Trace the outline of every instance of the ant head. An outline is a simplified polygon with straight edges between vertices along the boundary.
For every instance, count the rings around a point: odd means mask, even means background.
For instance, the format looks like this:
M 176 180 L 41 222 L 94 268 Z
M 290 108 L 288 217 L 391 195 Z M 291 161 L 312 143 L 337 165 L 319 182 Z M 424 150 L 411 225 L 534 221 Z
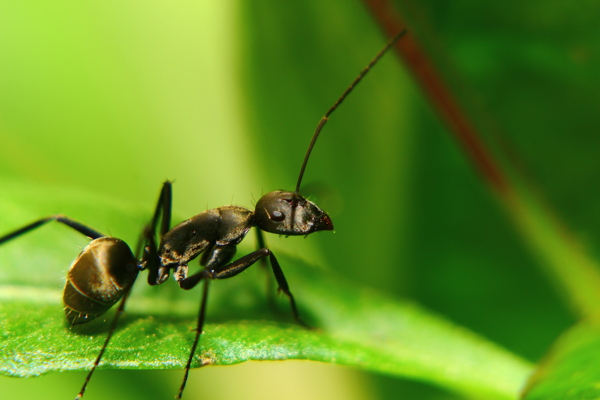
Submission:
M 317 205 L 295 192 L 279 191 L 273 191 L 260 198 L 256 205 L 255 216 L 256 227 L 267 232 L 285 235 L 306 235 L 317 231 L 326 230 L 333 230 L 333 225 L 330 218 L 327 213 L 320 209 Z

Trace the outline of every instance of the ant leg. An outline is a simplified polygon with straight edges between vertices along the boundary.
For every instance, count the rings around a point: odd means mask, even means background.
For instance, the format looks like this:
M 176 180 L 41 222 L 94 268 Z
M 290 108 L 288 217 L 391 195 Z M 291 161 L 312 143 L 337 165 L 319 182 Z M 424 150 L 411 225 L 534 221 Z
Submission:
M 140 254 L 142 246 L 152 239 L 154 244 L 157 242 L 154 236 L 162 210 L 163 212 L 163 216 L 161 225 L 160 236 L 161 238 L 169 229 L 171 216 L 172 202 L 172 182 L 167 180 L 163 184 L 151 222 L 145 226 L 140 236 L 141 237 L 136 248 L 136 254 Z
M 92 367 L 88 374 L 80 391 L 74 400 L 80 400 L 83 395 L 92 376 L 98 366 L 109 343 L 115 331 L 120 317 L 124 311 L 125 304 L 128 297 L 131 291 L 133 283 L 124 295 L 114 316 L 110 326 L 109 331 L 101 349 L 100 352 L 96 358 Z
M 182 289 L 189 290 L 196 286 L 203 278 L 216 279 L 226 279 L 234 276 L 240 273 L 255 263 L 262 258 L 266 257 L 271 252 L 266 247 L 255 251 L 247 255 L 242 257 L 235 261 L 221 266 L 217 266 L 213 268 L 208 267 L 205 269 L 191 276 L 182 279 L 178 281 L 179 285 Z
M 307 328 L 310 327 L 302 321 L 297 310 L 294 298 L 290 290 L 289 291 L 289 286 L 281 268 L 274 254 L 269 251 L 270 261 L 274 275 L 277 281 L 279 286 L 279 290 L 283 291 L 289 298 L 292 311 L 295 321 L 299 324 Z
M 204 288 L 199 313 L 194 341 L 186 365 L 184 375 L 178 394 L 176 399 L 181 399 L 183 392 L 185 388 L 191 367 L 191 364 L 199 342 L 203 329 L 205 319 L 209 285 L 210 280 L 206 279 L 204 283 Z
M 275 300 L 274 293 L 272 289 L 272 274 L 265 273 L 265 279 L 266 289 L 267 301 L 270 306 L 275 309 Z M 266 248 L 264 236 L 261 230 L 257 228 L 256 230 L 257 242 L 259 249 Z M 265 271 L 267 271 L 268 263 L 266 258 L 261 258 L 261 265 Z
M 75 400 L 81 399 L 94 372 L 100 363 L 108 345 L 117 327 L 119 319 L 125 310 L 125 304 L 135 281 L 134 281 L 123 296 L 111 323 L 105 340 L 92 368 L 85 379 L 85 381 Z M 138 242 L 135 255 L 136 260 L 139 260 L 143 241 L 146 239 L 142 236 Z
M 264 236 L 261 230 L 256 228 L 258 249 L 262 249 L 266 248 L 264 237 Z M 267 265 L 266 260 L 265 260 L 261 263 L 266 267 Z
M 80 400 L 83 395 L 92 376 L 99 364 L 110 341 L 116 329 L 119 319 L 124 312 L 125 304 L 135 281 L 134 281 L 125 293 L 113 318 L 106 338 L 98 355 L 95 360 L 93 365 L 86 378 L 82 387 L 75 400 Z M 138 241 L 136 248 L 135 258 L 139 260 L 141 252 L 142 245 L 145 239 L 143 234 Z
M 164 282 L 169 277 L 169 270 L 161 265 L 158 253 L 158 246 L 156 238 L 156 231 L 160 217 L 162 216 L 159 233 L 161 240 L 170 227 L 172 204 L 172 182 L 167 180 L 163 184 L 158 200 L 152 220 L 144 229 L 142 233 L 142 241 L 144 244 L 144 252 L 141 262 L 142 267 L 149 270 L 148 281 L 149 285 L 156 285 Z
M 64 215 L 57 214 L 59 215 L 53 215 L 36 221 L 28 225 L 6 235 L 0 238 L 0 244 L 2 244 L 29 232 L 51 221 L 56 221 L 68 226 L 88 237 L 92 239 L 96 239 L 107 236 L 87 226 Z
M 183 278 L 178 282 L 181 288 L 188 290 L 196 286 L 202 279 L 206 278 L 199 316 L 196 330 L 196 334 L 186 367 L 183 381 L 177 399 L 181 399 L 182 394 L 185 387 L 191 366 L 192 361 L 201 335 L 205 318 L 208 290 L 210 279 L 225 279 L 230 278 L 242 272 L 258 261 L 269 255 L 274 275 L 281 289 L 289 298 L 294 318 L 296 322 L 305 327 L 308 326 L 300 319 L 293 296 L 290 291 L 285 277 L 277 260 L 271 251 L 267 248 L 262 248 L 242 257 L 231 263 L 211 269 L 205 269 L 189 277 Z M 221 251 L 229 254 L 230 248 L 224 247 Z
M 0 238 L 0 244 L 16 238 L 33 230 L 51 221 L 56 221 L 68 226 L 93 240 L 107 236 L 99 232 L 70 218 L 63 215 L 54 215 L 39 220 L 4 236 Z M 117 325 L 119 317 L 123 312 L 126 300 L 131 290 L 131 286 L 123 296 L 118 309 L 109 329 L 108 334 L 98 355 L 95 360 L 92 368 L 88 374 L 84 383 L 80 391 L 76 397 L 76 400 L 81 399 L 96 368 L 99 364 L 106 349 L 112 337 Z
M 262 249 L 266 248 L 265 239 L 264 241 L 264 236 L 261 230 L 257 228 L 256 230 L 257 238 L 258 249 Z M 264 267 L 267 267 L 268 265 L 266 259 L 263 258 L 261 263 Z
M 289 298 L 292 311 L 295 321 L 301 325 L 307 326 L 300 318 L 295 301 L 283 272 L 274 254 L 267 248 L 262 248 L 240 258 L 232 263 L 212 269 L 203 270 L 178 282 L 180 287 L 187 290 L 193 287 L 204 278 L 217 279 L 225 279 L 230 278 L 240 273 L 261 259 L 269 256 L 273 273 L 281 291 Z
M 150 231 L 154 233 L 158 224 L 158 220 L 162 210 L 162 216 L 160 232 L 160 239 L 170 229 L 170 225 L 172 205 L 172 182 L 168 180 L 163 183 L 153 217 L 149 226 Z

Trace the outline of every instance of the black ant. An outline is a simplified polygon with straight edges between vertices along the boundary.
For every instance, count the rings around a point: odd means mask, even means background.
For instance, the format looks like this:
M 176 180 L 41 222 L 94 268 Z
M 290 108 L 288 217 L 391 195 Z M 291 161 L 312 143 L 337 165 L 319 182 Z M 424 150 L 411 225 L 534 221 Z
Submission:
M 141 270 L 148 270 L 148 284 L 153 285 L 164 283 L 172 272 L 181 289 L 190 290 L 204 279 L 204 287 L 194 340 L 187 362 L 183 379 L 177 398 L 181 398 L 203 328 L 210 280 L 231 278 L 261 260 L 265 262 L 267 256 L 279 288 L 288 297 L 294 319 L 301 325 L 306 326 L 300 318 L 294 299 L 282 270 L 274 254 L 265 245 L 262 231 L 288 236 L 307 235 L 318 231 L 333 230 L 333 225 L 329 215 L 299 193 L 301 183 L 309 157 L 320 133 L 330 116 L 370 69 L 397 40 L 405 34 L 406 29 L 391 39 L 330 108 L 320 121 L 313 135 L 301 167 L 295 191 L 272 191 L 259 199 L 254 210 L 231 205 L 205 211 L 171 228 L 172 183 L 168 180 L 163 184 L 152 220 L 144 229 L 135 256 L 127 243 L 120 239 L 105 235 L 64 215 L 55 215 L 38 220 L 0 238 L 0 245 L 52 221 L 57 221 L 92 239 L 75 260 L 69 269 L 63 295 L 67 320 L 72 324 L 86 323 L 102 315 L 121 299 L 121 303 L 113 319 L 104 343 L 76 399 L 82 397 L 93 373 L 99 364 L 113 334 L 131 288 Z M 237 246 L 253 226 L 257 228 L 259 249 L 232 262 Z M 199 256 L 202 270 L 188 276 L 188 263 Z

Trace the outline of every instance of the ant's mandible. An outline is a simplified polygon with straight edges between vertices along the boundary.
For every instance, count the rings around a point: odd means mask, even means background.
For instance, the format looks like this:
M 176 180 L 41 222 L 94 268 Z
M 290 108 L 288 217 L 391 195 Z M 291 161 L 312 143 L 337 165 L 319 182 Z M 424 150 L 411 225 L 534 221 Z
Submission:
M 329 117 L 370 69 L 397 40 L 405 34 L 405 30 L 393 37 L 351 84 L 321 119 L 312 138 L 302 164 L 295 191 L 273 191 L 260 198 L 254 210 L 231 205 L 205 211 L 171 228 L 172 185 L 169 180 L 163 184 L 152 220 L 144 229 L 141 240 L 135 255 L 127 243 L 120 239 L 105 235 L 64 215 L 55 215 L 38 220 L 0 238 L 0 245 L 52 221 L 57 221 L 92 239 L 75 260 L 69 269 L 63 295 L 67 320 L 72 324 L 86 323 L 100 316 L 121 300 L 103 345 L 76 399 L 82 398 L 93 373 L 99 364 L 113 334 L 131 288 L 140 271 L 148 270 L 148 284 L 157 285 L 165 282 L 171 273 L 181 288 L 189 290 L 204 280 L 204 287 L 194 340 L 187 362 L 183 379 L 177 398 L 181 398 L 204 324 L 209 282 L 214 279 L 224 279 L 233 277 L 267 256 L 279 288 L 288 297 L 295 321 L 302 324 L 294 299 L 282 270 L 274 254 L 265 246 L 262 231 L 289 236 L 300 235 L 304 236 L 319 231 L 334 229 L 329 215 L 299 193 L 301 183 L 310 154 L 321 131 Z M 232 262 L 237 246 L 253 226 L 257 228 L 259 249 Z M 199 256 L 203 270 L 188 276 L 188 263 Z

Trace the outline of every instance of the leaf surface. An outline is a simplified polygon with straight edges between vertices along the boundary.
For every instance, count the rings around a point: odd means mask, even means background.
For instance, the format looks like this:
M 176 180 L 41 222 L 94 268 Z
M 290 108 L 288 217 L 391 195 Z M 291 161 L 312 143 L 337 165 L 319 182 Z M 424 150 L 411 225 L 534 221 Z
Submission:
M 409 301 L 393 299 L 367 288 L 348 283 L 342 278 L 294 257 L 277 254 L 305 320 L 315 329 L 307 330 L 291 322 L 288 302 L 282 295 L 271 309 L 266 307 L 264 271 L 256 267 L 231 280 L 217 282 L 211 286 L 208 318 L 193 367 L 204 363 L 226 365 L 251 360 L 305 359 L 349 365 L 368 370 L 427 381 L 461 393 L 501 399 L 515 398 L 530 369 L 526 362 L 473 333 L 452 323 Z M 61 308 L 61 264 L 76 254 L 73 243 L 85 239 L 54 222 L 1 246 L 0 315 L 0 371 L 9 376 L 33 376 L 53 371 L 88 370 L 103 343 L 112 313 L 87 324 L 68 327 Z M 124 315 L 102 361 L 102 368 L 148 369 L 183 368 L 191 347 L 200 291 L 183 292 L 171 281 L 157 288 L 144 285 L 145 274 L 141 273 Z M 142 226 L 139 206 L 115 206 L 108 199 L 104 205 L 106 224 L 114 222 L 119 231 L 113 234 L 135 239 L 135 228 Z M 81 214 L 94 215 L 87 195 L 38 187 L 34 190 L 50 201 L 80 210 Z M 5 232 L 19 227 L 21 197 L 30 193 L 26 185 L 6 182 L 14 196 L 2 199 L 5 208 L 14 208 L 16 216 L 4 221 L 0 227 Z M 95 198 L 96 205 L 105 200 Z
M 598 368 L 598 360 L 600 356 L 600 325 L 597 320 L 589 320 L 579 324 L 568 331 L 557 341 L 545 359 L 539 366 L 529 383 L 523 399 L 528 400 L 551 400 L 596 399 L 600 398 L 600 368 Z

